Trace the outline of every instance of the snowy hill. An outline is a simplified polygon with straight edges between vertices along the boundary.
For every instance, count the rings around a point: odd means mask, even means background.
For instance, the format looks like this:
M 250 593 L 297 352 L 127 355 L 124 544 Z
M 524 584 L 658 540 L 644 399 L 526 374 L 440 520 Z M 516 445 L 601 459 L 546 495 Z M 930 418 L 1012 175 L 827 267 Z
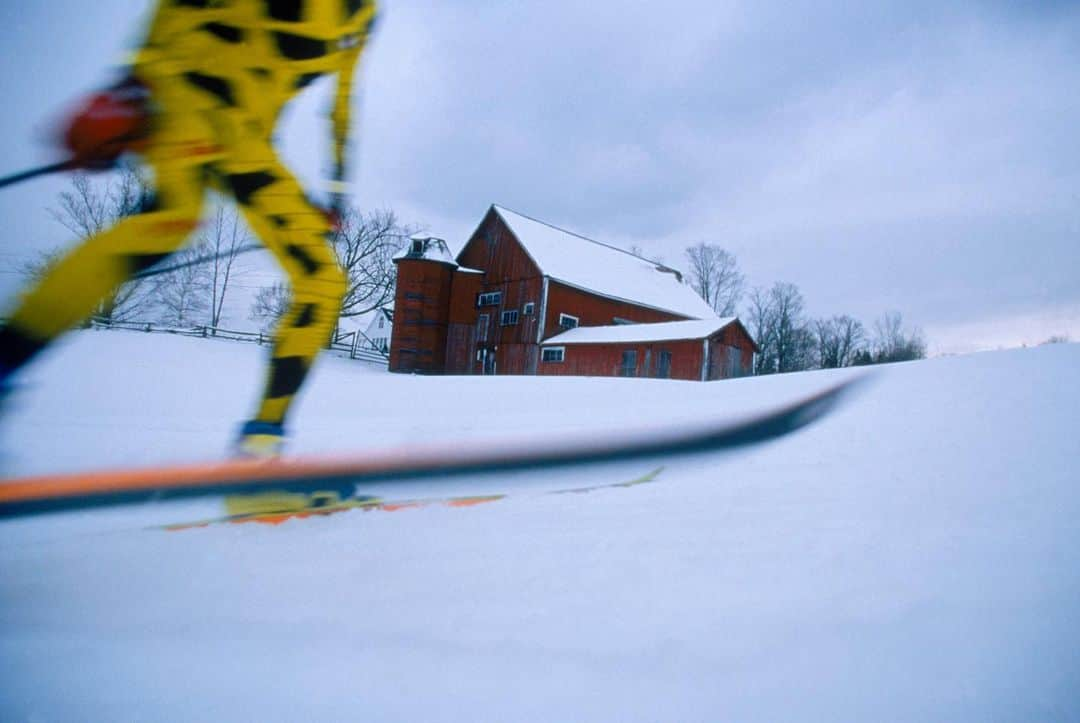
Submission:
M 520 495 L 469 509 L 438 507 L 392 513 L 351 512 L 276 526 L 226 526 L 172 533 L 141 529 L 94 533 L 71 517 L 0 523 L 0 671 L 0 720 L 744 721 L 811 720 L 1079 720 L 1080 491 L 1077 482 L 1080 345 L 1060 345 L 883 367 L 868 390 L 826 421 L 796 436 L 737 456 L 670 463 L 656 484 L 577 495 Z M 243 344 L 121 332 L 79 332 L 27 374 L 0 431 L 0 470 L 5 475 L 217 457 L 255 400 L 264 350 Z M 821 372 L 710 383 L 618 379 L 430 378 L 392 375 L 342 358 L 322 360 L 294 420 L 294 452 L 316 452 L 425 441 L 572 433 L 742 413 L 787 400 L 852 372 Z

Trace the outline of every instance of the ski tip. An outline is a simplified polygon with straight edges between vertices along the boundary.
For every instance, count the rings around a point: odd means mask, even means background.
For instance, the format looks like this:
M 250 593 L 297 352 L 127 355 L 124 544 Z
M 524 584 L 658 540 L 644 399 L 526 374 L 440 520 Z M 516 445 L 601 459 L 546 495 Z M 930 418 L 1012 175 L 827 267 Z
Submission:
M 858 374 L 826 388 L 808 398 L 794 404 L 790 408 L 793 415 L 792 421 L 795 428 L 805 426 L 818 420 L 831 412 L 843 403 L 845 403 L 866 390 L 875 376 L 870 372 Z
M 735 425 L 737 441 L 731 446 L 738 446 L 778 439 L 809 426 L 821 420 L 868 387 L 875 375 L 871 373 L 860 373 L 786 405 Z

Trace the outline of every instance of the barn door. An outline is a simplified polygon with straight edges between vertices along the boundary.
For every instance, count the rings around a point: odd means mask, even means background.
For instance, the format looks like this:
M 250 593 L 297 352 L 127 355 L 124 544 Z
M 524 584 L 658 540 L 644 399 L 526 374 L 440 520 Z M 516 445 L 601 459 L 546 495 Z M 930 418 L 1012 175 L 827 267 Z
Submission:
M 727 369 L 726 378 L 734 378 L 742 376 L 742 351 L 739 347 L 726 346 L 727 358 Z

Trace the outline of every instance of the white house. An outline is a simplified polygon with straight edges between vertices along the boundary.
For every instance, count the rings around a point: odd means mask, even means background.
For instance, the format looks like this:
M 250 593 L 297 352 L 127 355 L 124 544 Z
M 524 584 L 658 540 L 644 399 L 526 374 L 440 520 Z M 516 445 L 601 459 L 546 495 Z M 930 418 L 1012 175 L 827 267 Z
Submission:
M 366 338 L 361 340 L 361 348 L 375 349 L 385 353 L 389 352 L 393 318 L 393 310 L 383 307 L 376 310 L 372 319 L 367 328 L 363 333 Z

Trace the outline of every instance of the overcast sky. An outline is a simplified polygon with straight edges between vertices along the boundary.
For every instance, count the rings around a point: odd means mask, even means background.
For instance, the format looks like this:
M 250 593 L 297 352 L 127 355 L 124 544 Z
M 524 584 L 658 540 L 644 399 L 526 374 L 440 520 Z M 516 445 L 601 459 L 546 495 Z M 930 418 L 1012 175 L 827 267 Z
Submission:
M 1052 334 L 1080 335 L 1080 2 L 977 0 L 962 2 L 749 2 L 469 1 L 386 0 L 380 30 L 365 60 L 356 117 L 355 198 L 362 207 L 383 207 L 460 247 L 492 202 L 607 242 L 635 246 L 678 267 L 687 245 L 705 240 L 733 251 L 752 286 L 787 280 L 800 286 L 813 316 L 849 313 L 869 322 L 891 309 L 925 330 L 933 353 L 1038 343 Z M 109 77 L 107 68 L 137 36 L 149 2 L 53 0 L 4 5 L 0 34 L 4 49 L 1 174 L 52 159 L 40 138 L 65 104 Z M 61 178 L 0 192 L 0 266 L 69 239 L 45 209 L 64 185 Z M 327 148 L 325 84 L 291 111 L 283 125 L 285 155 L 307 181 L 318 179 Z M 5 297 L 13 291 L 14 275 L 0 274 Z

